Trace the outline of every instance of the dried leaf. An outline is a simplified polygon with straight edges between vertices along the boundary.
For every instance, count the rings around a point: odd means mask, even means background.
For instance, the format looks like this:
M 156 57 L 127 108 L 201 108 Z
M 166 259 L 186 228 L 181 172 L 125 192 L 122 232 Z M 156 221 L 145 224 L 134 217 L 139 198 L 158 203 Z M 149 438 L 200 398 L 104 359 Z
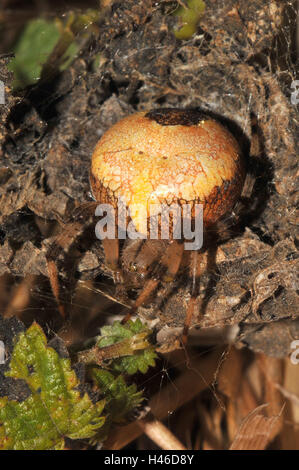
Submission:
M 262 450 L 267 447 L 273 438 L 272 430 L 280 418 L 279 416 L 266 417 L 258 413 L 267 405 L 263 405 L 258 407 L 246 417 L 241 425 L 237 434 L 230 447 L 230 450 Z

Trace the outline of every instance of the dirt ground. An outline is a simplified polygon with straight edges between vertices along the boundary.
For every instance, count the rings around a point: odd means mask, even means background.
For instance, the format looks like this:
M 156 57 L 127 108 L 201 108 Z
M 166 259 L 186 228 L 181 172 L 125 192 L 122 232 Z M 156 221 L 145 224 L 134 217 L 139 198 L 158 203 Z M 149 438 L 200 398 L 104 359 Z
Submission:
M 65 230 L 82 204 L 89 202 L 89 164 L 95 144 L 108 128 L 122 118 L 134 112 L 163 107 L 199 108 L 226 125 L 239 142 L 246 162 L 248 180 L 237 208 L 238 218 L 229 217 L 209 234 L 209 242 L 202 256 L 200 296 L 187 351 L 172 351 L 173 339 L 183 326 L 190 295 L 186 269 L 170 286 L 162 284 L 148 304 L 139 309 L 138 315 L 154 328 L 161 357 L 160 365 L 150 377 L 140 379 L 140 385 L 152 383 L 147 391 L 151 410 L 188 447 L 210 449 L 267 447 L 271 441 L 272 448 L 299 448 L 298 420 L 298 367 L 289 358 L 299 337 L 298 280 L 298 106 L 291 101 L 291 85 L 296 76 L 296 2 L 228 0 L 205 0 L 205 12 L 198 24 L 196 34 L 185 40 L 178 40 L 173 33 L 179 19 L 172 14 L 175 2 L 127 1 L 109 2 L 94 31 L 84 43 L 77 57 L 67 69 L 59 73 L 52 63 L 37 84 L 17 94 L 11 91 L 12 74 L 6 69 L 10 57 L 0 57 L 0 80 L 5 83 L 6 101 L 0 108 L 0 306 L 4 319 L 16 316 L 28 327 L 35 319 L 52 338 L 57 332 L 70 345 L 90 338 L 99 326 L 123 315 L 145 283 L 138 278 L 125 301 L 113 283 L 112 272 L 104 265 L 102 245 L 93 234 L 93 221 L 88 220 L 57 256 L 62 300 L 70 316 L 67 324 L 60 316 L 48 280 L 46 252 L 61 229 Z M 106 445 L 108 449 L 123 447 L 143 433 L 135 421 L 125 430 L 120 428 Z M 149 448 L 152 444 L 144 434 L 135 443 L 139 449 Z M 170 411 L 169 394 L 178 402 Z M 256 429 L 260 430 L 260 442 L 255 444 Z M 190 389 L 190 382 L 197 383 L 196 393 Z

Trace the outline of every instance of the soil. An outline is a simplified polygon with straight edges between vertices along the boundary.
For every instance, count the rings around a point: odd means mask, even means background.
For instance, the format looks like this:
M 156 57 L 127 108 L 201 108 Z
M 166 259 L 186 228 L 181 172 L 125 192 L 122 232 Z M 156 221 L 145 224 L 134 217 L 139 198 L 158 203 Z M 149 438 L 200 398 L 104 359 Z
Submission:
M 205 0 L 206 10 L 195 35 L 186 41 L 177 40 L 172 31 L 178 19 L 171 15 L 171 2 L 128 1 L 113 3 L 99 25 L 100 36 L 93 35 L 70 67 L 63 72 L 47 77 L 18 96 L 9 90 L 12 78 L 6 68 L 9 58 L 2 57 L 0 63 L 0 78 L 6 85 L 6 104 L 0 107 L 0 275 L 10 275 L 17 280 L 29 275 L 48 277 L 45 254 L 53 237 L 52 227 L 66 223 L 75 209 L 88 200 L 89 184 L 89 163 L 94 146 L 102 134 L 114 123 L 132 112 L 162 107 L 199 108 L 216 117 L 230 129 L 241 145 L 252 184 L 248 193 L 244 195 L 238 220 L 229 231 L 229 236 L 214 237 L 202 260 L 201 298 L 194 324 L 204 328 L 238 324 L 237 343 L 278 358 L 289 354 L 292 340 L 299 337 L 298 280 L 298 186 L 298 123 L 295 105 L 290 101 L 291 83 L 295 74 L 295 54 L 288 2 L 254 0 L 250 2 L 243 0 L 235 1 Z M 139 312 L 143 318 L 159 320 L 155 329 L 183 327 L 189 296 L 188 279 L 182 274 L 172 286 L 161 286 L 151 304 Z M 81 235 L 80 249 L 73 261 L 72 276 L 76 279 L 98 279 L 110 286 L 112 275 L 104 265 L 101 244 L 93 238 L 84 240 Z M 60 258 L 59 265 L 62 284 L 69 277 L 68 262 Z M 47 231 L 41 228 L 41 221 L 46 222 Z M 74 256 L 71 248 L 66 256 Z M 132 300 L 136 294 L 136 289 L 130 295 Z

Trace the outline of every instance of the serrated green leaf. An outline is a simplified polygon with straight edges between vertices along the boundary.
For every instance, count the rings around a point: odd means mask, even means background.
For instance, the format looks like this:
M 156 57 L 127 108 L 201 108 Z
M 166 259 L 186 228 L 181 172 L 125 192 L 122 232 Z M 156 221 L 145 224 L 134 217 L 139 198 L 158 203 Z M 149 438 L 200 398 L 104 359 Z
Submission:
M 148 371 L 149 367 L 155 367 L 155 360 L 157 356 L 153 348 L 142 351 L 137 352 L 133 355 L 120 358 L 114 360 L 112 366 L 113 370 L 118 372 L 127 374 L 132 375 L 138 372 L 138 371 L 144 374 Z
M 98 345 L 102 347 L 107 345 L 114 344 L 128 338 L 132 338 L 136 334 L 145 332 L 149 334 L 151 330 L 147 326 L 142 323 L 140 319 L 137 319 L 134 321 L 131 320 L 123 324 L 116 320 L 112 325 L 101 327 L 101 335 L 98 339 Z
M 120 375 L 116 377 L 113 374 L 106 370 L 98 368 L 93 368 L 92 372 L 92 376 L 96 384 L 103 393 L 106 401 L 105 410 L 109 416 L 110 420 L 115 423 L 124 423 L 129 414 L 141 404 L 144 399 L 141 391 L 137 391 L 136 384 L 127 385 L 123 377 Z
M 31 394 L 27 399 L 22 402 L 10 400 L 6 397 L 0 398 L 0 449 L 28 449 L 32 450 L 59 449 L 64 448 L 64 436 L 73 439 L 91 438 L 103 424 L 105 419 L 102 415 L 104 400 L 93 404 L 86 392 L 82 397 L 78 389 L 79 381 L 67 358 L 61 358 L 53 348 L 47 346 L 47 340 L 41 328 L 35 322 L 28 330 L 20 334 L 14 348 L 10 364 L 10 368 L 6 375 L 15 379 L 23 379 L 30 388 Z
M 101 330 L 101 335 L 97 341 L 97 346 L 101 349 L 110 347 L 113 351 L 110 356 L 113 360 L 110 366 L 114 371 L 131 375 L 139 372 L 146 373 L 150 366 L 155 366 L 155 360 L 157 356 L 155 352 L 154 347 L 149 341 L 151 330 L 138 319 L 124 324 L 115 321 L 112 326 L 104 326 Z M 115 345 L 113 349 L 111 345 Z

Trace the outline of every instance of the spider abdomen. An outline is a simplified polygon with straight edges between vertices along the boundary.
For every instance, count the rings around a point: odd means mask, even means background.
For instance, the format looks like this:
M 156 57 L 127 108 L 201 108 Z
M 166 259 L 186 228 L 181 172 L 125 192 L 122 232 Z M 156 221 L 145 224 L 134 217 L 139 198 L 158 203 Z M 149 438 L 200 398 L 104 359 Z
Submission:
M 143 234 L 148 226 L 145 220 L 154 215 L 153 206 L 177 204 L 182 207 L 186 204 L 190 204 L 192 208 L 192 216 L 195 204 L 203 204 L 203 222 L 205 227 L 215 223 L 224 215 L 232 209 L 242 190 L 245 173 L 240 149 L 236 140 L 228 130 L 217 121 L 198 111 L 169 108 L 163 108 L 147 112 L 136 113 L 123 119 L 110 128 L 99 141 L 92 156 L 90 179 L 94 196 L 99 203 L 110 203 L 116 208 L 121 197 L 130 211 L 130 216 L 137 230 Z

